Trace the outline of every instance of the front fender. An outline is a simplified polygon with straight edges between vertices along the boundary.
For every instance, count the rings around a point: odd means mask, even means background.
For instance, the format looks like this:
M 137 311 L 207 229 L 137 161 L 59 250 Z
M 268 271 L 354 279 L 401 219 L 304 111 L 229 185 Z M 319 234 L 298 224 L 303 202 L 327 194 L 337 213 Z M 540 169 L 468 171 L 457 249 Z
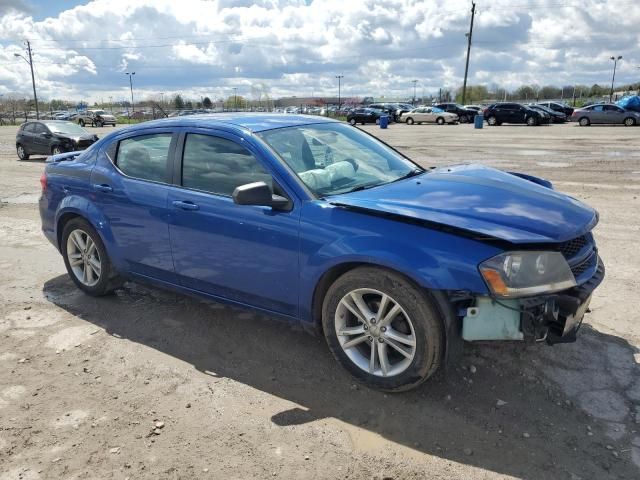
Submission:
M 394 270 L 406 276 L 425 289 L 434 290 L 464 290 L 480 294 L 487 294 L 487 288 L 478 271 L 478 263 L 503 251 L 499 247 L 449 233 L 433 230 L 419 225 L 365 214 L 312 202 L 304 207 L 301 225 L 300 275 L 301 279 L 300 304 L 301 319 L 308 321 L 312 319 L 312 308 L 315 289 L 324 274 L 341 265 L 359 263 L 377 265 Z

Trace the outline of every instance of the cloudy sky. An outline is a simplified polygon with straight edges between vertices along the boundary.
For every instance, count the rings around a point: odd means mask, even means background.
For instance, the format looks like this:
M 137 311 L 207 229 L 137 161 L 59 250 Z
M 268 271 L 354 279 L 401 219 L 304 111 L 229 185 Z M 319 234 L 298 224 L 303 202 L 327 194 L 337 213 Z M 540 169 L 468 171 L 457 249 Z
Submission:
M 67 0 L 0 0 L 0 94 L 19 92 L 30 95 L 30 75 L 27 63 L 13 54 L 24 53 L 24 39 L 32 42 L 37 84 L 41 97 L 96 101 L 121 100 L 128 97 L 128 78 L 124 72 L 135 71 L 134 94 L 139 98 L 179 92 L 197 99 L 203 95 L 218 98 L 231 95 L 233 86 L 238 88 L 238 94 L 254 98 L 266 92 L 273 97 L 284 95 L 310 96 L 337 95 L 337 75 L 343 75 L 343 96 L 412 96 L 412 79 L 418 79 L 418 95 L 436 93 L 439 87 L 454 88 L 462 84 L 471 2 L 466 0 L 95 0 L 90 2 Z M 511 89 L 526 83 L 565 85 L 607 83 L 611 81 L 612 55 L 622 55 L 615 83 L 640 82 L 640 0 L 476 0 L 477 10 L 470 67 L 470 84 L 500 85 Z

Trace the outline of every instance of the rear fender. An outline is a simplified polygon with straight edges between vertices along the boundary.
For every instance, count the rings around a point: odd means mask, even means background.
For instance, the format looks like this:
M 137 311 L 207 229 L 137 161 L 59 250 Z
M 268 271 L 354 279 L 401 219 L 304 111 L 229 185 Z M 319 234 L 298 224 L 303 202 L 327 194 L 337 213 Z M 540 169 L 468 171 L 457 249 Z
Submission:
M 58 243 L 58 249 L 61 250 L 61 239 L 63 226 L 65 222 L 61 222 L 65 216 L 73 215 L 81 217 L 85 220 L 90 223 L 100 236 L 108 253 L 110 260 L 117 270 L 124 271 L 125 265 L 123 261 L 118 254 L 119 250 L 108 221 L 95 204 L 86 198 L 74 195 L 70 195 L 63 199 L 56 214 L 55 223 L 55 237 Z

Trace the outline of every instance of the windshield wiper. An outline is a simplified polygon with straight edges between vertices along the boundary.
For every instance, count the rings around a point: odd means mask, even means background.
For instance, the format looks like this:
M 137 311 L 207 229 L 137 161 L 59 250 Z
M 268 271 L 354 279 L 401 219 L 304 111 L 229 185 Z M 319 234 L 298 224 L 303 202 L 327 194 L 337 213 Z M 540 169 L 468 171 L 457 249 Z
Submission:
M 425 173 L 425 170 L 420 169 L 416 168 L 417 169 L 412 170 L 406 174 L 392 181 L 393 182 L 395 182 L 409 178 Z

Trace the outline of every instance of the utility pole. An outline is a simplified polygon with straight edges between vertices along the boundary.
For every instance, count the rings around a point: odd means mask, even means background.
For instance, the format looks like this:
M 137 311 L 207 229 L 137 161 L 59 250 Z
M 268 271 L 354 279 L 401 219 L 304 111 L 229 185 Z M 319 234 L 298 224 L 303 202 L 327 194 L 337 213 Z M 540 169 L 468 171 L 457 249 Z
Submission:
M 416 101 L 416 87 L 418 80 L 414 79 L 413 81 L 412 79 L 413 87 L 413 100 L 412 105 L 416 106 L 415 105 Z
M 39 109 L 37 96 L 36 89 L 34 72 L 32 54 L 30 43 L 27 39 L 26 41 L 28 56 L 28 60 L 22 55 L 14 52 L 14 56 L 22 58 L 29 64 L 31 72 L 32 83 L 36 113 L 36 117 L 39 121 Z
M 132 73 L 126 72 L 124 74 L 129 76 L 130 84 L 131 100 L 132 108 L 132 112 L 135 112 L 134 100 L 133 96 L 132 81 L 132 76 L 135 75 L 135 72 L 130 72 Z
M 234 110 L 237 111 L 237 87 L 233 87 L 234 95 Z
M 467 49 L 466 61 L 464 78 L 462 96 L 462 104 L 465 105 L 466 103 L 466 90 L 468 74 L 469 61 L 471 44 L 472 44 L 472 37 L 476 5 L 475 2 L 472 2 L 471 16 L 470 27 L 469 31 L 467 35 L 468 42 Z
M 338 79 L 338 110 L 340 110 L 341 102 L 341 79 L 344 78 L 344 75 L 337 75 L 334 77 Z

